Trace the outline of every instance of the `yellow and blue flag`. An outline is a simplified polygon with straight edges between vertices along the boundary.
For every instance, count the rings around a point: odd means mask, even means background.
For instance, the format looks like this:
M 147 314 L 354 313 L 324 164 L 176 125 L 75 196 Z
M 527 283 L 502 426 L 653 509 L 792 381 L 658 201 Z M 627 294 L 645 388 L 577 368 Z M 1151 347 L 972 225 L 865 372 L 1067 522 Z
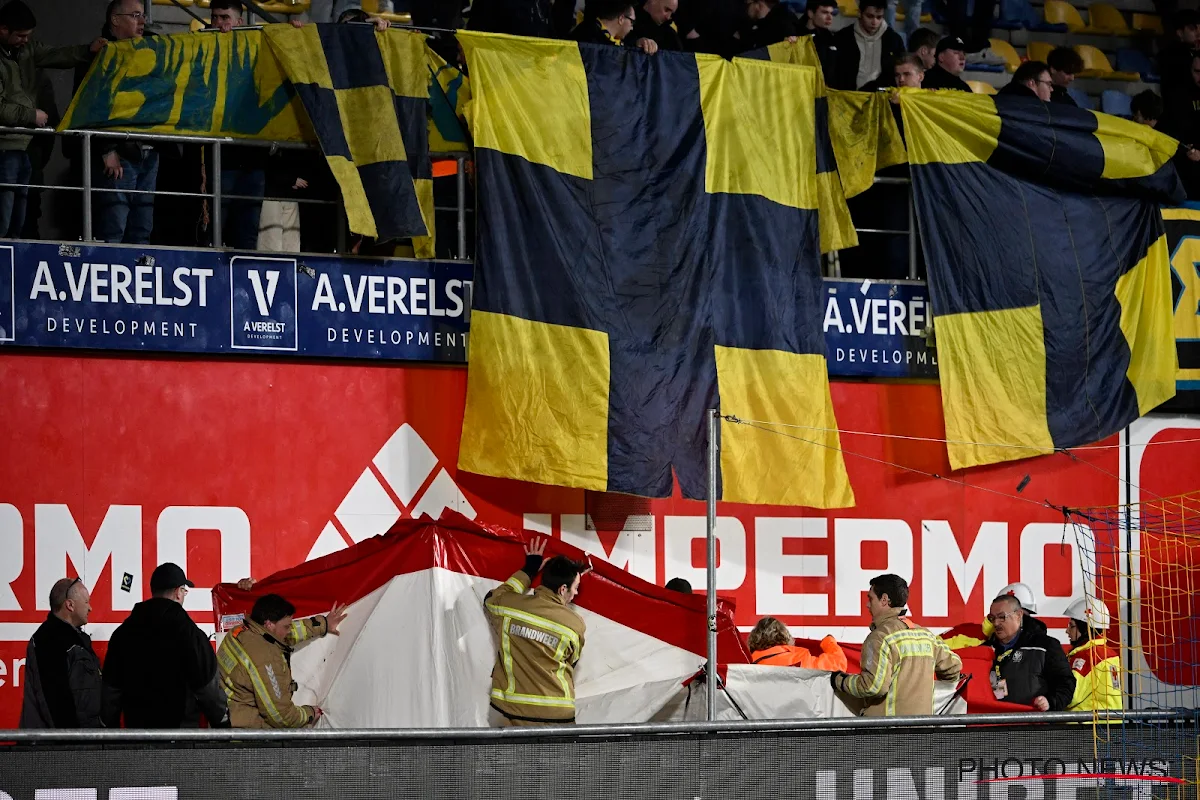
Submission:
M 1177 142 L 1147 127 L 1095 112 L 1020 97 L 902 91 L 902 110 L 922 242 L 928 264 L 950 461 L 954 469 L 1011 460 L 1102 440 L 1175 395 L 1176 368 L 1168 256 L 1159 204 L 1181 200 L 1183 189 L 1170 161 Z
M 284 23 L 264 28 L 264 35 L 301 100 L 329 166 L 339 184 L 351 230 L 379 238 L 423 237 L 432 230 L 432 166 L 428 148 L 427 107 L 429 84 L 424 35 L 393 30 L 381 33 L 366 25 L 307 25 L 298 29 Z M 419 193 L 429 196 L 426 205 L 417 201 Z M 427 187 L 415 185 L 414 181 L 427 181 Z
M 629 49 L 477 33 L 460 34 L 472 82 L 471 130 L 477 157 L 479 232 L 467 397 L 459 465 L 468 472 L 641 496 L 670 496 L 675 477 L 686 497 L 706 497 L 706 409 L 782 428 L 721 422 L 719 496 L 726 501 L 834 507 L 853 505 L 832 409 L 822 332 L 823 296 L 819 260 L 815 73 L 811 68 L 679 53 L 644 54 Z
M 60 124 L 60 129 L 106 129 L 303 142 L 313 138 L 302 108 L 293 89 L 259 30 L 149 37 L 110 43 L 96 58 Z

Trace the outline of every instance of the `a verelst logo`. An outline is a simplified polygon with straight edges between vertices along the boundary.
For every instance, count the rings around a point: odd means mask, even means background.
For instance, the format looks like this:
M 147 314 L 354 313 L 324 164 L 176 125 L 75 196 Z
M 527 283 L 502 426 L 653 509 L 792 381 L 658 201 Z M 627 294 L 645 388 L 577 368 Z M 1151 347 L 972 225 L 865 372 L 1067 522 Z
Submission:
M 298 307 L 296 271 L 297 265 L 296 259 L 235 256 L 230 261 L 231 320 L 231 348 L 238 349 L 277 351 L 294 351 L 298 349 L 297 334 Z
M 404 517 L 416 518 L 425 515 L 437 520 L 445 509 L 454 510 L 474 519 L 476 512 L 437 457 L 411 425 L 405 423 L 392 435 L 362 472 L 324 528 L 308 554 L 307 561 L 323 556 L 387 531 L 395 522 Z

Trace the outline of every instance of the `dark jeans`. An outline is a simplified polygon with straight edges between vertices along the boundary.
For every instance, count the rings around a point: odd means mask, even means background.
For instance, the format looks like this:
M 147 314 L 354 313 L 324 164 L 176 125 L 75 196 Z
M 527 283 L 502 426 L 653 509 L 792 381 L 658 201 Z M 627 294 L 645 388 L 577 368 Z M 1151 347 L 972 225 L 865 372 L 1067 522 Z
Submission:
M 110 243 L 148 244 L 153 227 L 154 207 L 154 195 L 127 193 L 127 191 L 152 192 L 156 188 L 159 158 L 158 151 L 147 150 L 139 162 L 131 162 L 122 157 L 120 161 L 123 170 L 121 178 L 117 179 L 105 175 L 103 160 L 97 159 L 95 187 L 125 190 L 118 192 L 100 192 L 95 195 L 97 212 L 95 234 L 97 240 Z
M 0 238 L 19 238 L 23 229 L 29 188 L 0 188 Z M 0 150 L 0 183 L 9 184 L 26 184 L 30 182 L 32 166 L 27 152 L 23 150 Z
M 257 250 L 262 200 L 223 200 L 221 204 L 221 215 L 224 244 L 236 250 L 250 251 Z M 263 198 L 266 187 L 266 178 L 264 169 L 222 169 L 221 174 L 221 195 L 238 195 Z

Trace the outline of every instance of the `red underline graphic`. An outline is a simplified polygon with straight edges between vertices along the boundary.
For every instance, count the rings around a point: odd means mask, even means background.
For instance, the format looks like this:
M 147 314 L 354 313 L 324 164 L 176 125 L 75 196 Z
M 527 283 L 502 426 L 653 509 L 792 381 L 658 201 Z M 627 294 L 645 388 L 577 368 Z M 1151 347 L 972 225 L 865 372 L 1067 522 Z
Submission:
M 1146 781 L 1176 784 L 1185 784 L 1184 779 L 1167 776 L 1152 776 L 1116 773 L 1105 773 L 1101 774 L 1089 773 L 1079 773 L 1075 774 L 1054 774 L 1006 777 L 978 780 L 973 783 L 977 785 L 999 782 L 1038 780 L 1080 779 L 1112 779 Z

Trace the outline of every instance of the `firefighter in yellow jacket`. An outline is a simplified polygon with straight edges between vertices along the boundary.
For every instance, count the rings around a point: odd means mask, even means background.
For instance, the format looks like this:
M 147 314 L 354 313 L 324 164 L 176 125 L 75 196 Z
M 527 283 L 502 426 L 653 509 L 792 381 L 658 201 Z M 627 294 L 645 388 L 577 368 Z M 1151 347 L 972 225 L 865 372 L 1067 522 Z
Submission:
M 269 594 L 258 599 L 251 610 L 250 618 L 224 638 L 216 654 L 223 687 L 228 699 L 231 726 L 235 728 L 300 728 L 313 725 L 322 713 L 319 707 L 294 705 L 292 698 L 296 686 L 291 676 L 290 657 L 295 650 L 327 634 L 338 635 L 338 626 L 346 615 L 345 607 L 336 605 L 328 615 L 294 621 L 295 606 L 279 595 Z
M 1067 607 L 1064 614 L 1069 620 L 1066 629 L 1071 647 L 1067 657 L 1076 680 L 1073 697 L 1066 711 L 1122 711 L 1123 705 L 1119 652 L 1108 645 L 1106 635 L 1111 619 L 1107 605 L 1096 597 L 1077 597 Z
M 497 643 L 497 658 L 493 669 L 490 699 L 494 724 L 499 727 L 573 723 L 575 718 L 574 668 L 583 652 L 585 627 L 583 620 L 570 606 L 578 592 L 584 566 L 561 556 L 549 559 L 542 570 L 545 540 L 537 540 L 526 546 L 526 565 L 485 597 L 485 606 Z M 530 594 L 529 590 L 540 569 L 542 574 L 542 583 Z
M 872 618 L 871 632 L 863 644 L 859 674 L 831 673 L 834 691 L 854 699 L 862 706 L 862 715 L 878 717 L 887 716 L 929 715 L 937 713 L 934 704 L 934 680 L 958 680 L 962 667 L 961 660 L 940 637 L 905 617 L 908 594 L 907 582 L 895 574 L 878 575 L 870 581 L 867 606 Z

